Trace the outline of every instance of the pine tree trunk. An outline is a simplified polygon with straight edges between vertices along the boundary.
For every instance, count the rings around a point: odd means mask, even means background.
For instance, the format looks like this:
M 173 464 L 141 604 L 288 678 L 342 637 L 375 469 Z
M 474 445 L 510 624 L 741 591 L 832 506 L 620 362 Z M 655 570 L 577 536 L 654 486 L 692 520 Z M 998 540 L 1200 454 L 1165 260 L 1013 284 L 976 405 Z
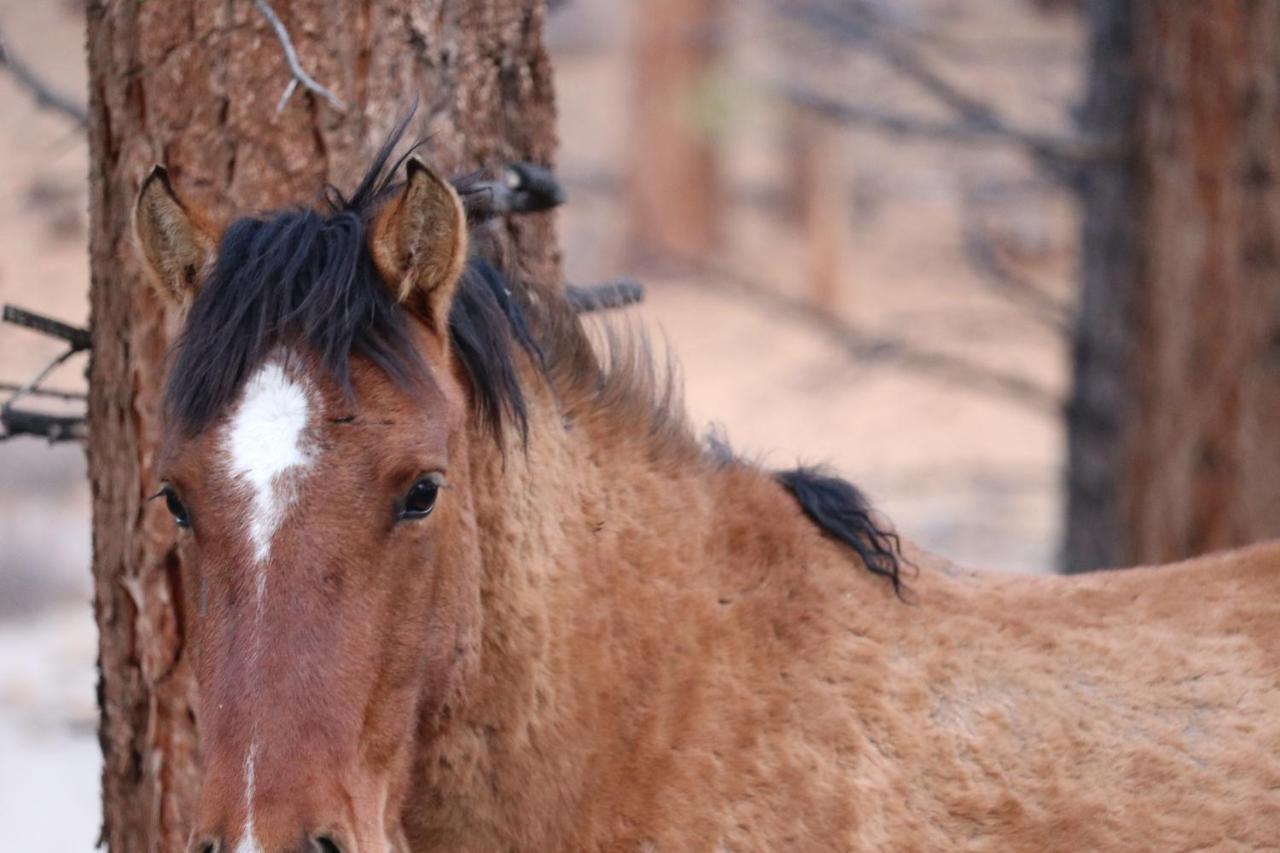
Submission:
M 1114 187 L 1115 208 L 1100 215 L 1105 199 L 1096 185 L 1085 197 L 1085 292 L 1077 345 L 1076 391 L 1072 411 L 1067 567 L 1077 569 L 1166 561 L 1280 535 L 1280 444 L 1274 437 L 1280 418 L 1280 127 L 1280 5 L 1260 0 L 1199 4 L 1141 0 L 1132 4 L 1131 69 L 1137 83 L 1131 130 L 1135 157 Z M 1127 13 L 1128 4 L 1110 0 L 1094 8 L 1094 16 Z
M 278 115 L 276 104 L 290 78 L 280 43 L 254 2 L 93 0 L 87 4 L 91 118 L 91 289 L 93 360 L 91 368 L 89 465 L 93 491 L 95 601 L 100 633 L 100 735 L 104 756 L 104 841 L 115 851 L 167 851 L 184 849 L 193 807 L 199 757 L 192 712 L 195 687 L 184 655 L 182 597 L 171 528 L 161 508 L 145 500 L 158 487 L 151 467 L 158 437 L 157 406 L 165 356 L 176 322 L 152 295 L 132 248 L 131 211 L 140 181 L 155 162 L 164 162 L 183 196 L 206 206 L 214 218 L 317 199 L 325 181 L 347 189 L 398 116 L 419 96 L 417 131 L 432 136 L 425 154 L 446 174 L 513 159 L 550 163 L 554 147 L 554 108 L 549 64 L 542 44 L 543 4 L 537 0 L 471 0 L 463 5 L 415 0 L 276 0 L 272 5 L 291 34 L 305 69 L 346 103 L 342 112 L 300 87 Z M 550 218 L 534 217 L 511 226 L 517 255 L 526 273 L 548 285 L 559 280 Z
M 1136 283 L 1136 250 L 1134 224 L 1136 201 L 1134 157 L 1131 153 L 1119 160 L 1095 164 L 1083 173 L 1081 185 L 1081 290 L 1073 343 L 1073 381 L 1068 411 L 1067 512 L 1063 560 L 1066 571 L 1081 571 L 1123 565 L 1129 549 L 1122 507 L 1125 482 L 1124 448 L 1128 439 L 1131 391 L 1127 383 L 1127 368 L 1131 359 L 1132 301 Z M 1132 140 L 1137 97 L 1133 63 L 1133 24 L 1130 0 L 1091 0 L 1089 7 L 1089 69 L 1085 104 L 1080 118 L 1081 132 L 1092 137 Z

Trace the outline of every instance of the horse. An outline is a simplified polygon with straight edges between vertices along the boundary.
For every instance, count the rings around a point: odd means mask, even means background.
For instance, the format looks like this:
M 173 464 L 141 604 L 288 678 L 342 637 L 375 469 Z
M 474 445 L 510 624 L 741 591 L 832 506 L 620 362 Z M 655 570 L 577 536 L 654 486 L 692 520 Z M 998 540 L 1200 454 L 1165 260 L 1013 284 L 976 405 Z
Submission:
M 201 787 L 189 849 L 198 853 L 477 851 L 1094 850 L 1257 848 L 1280 843 L 1280 549 L 1271 543 L 1175 565 L 1073 577 L 1017 576 L 964 569 L 905 542 L 852 484 L 823 469 L 767 470 L 689 429 L 671 373 L 656 367 L 641 336 L 586 323 L 558 289 L 520 280 L 472 230 L 460 192 L 416 157 L 392 159 L 394 133 L 348 198 L 237 219 L 222 229 L 181 201 L 162 168 L 144 180 L 135 211 L 137 242 L 157 289 L 183 317 L 166 376 L 155 510 L 172 513 L 181 567 L 186 648 L 197 680 Z

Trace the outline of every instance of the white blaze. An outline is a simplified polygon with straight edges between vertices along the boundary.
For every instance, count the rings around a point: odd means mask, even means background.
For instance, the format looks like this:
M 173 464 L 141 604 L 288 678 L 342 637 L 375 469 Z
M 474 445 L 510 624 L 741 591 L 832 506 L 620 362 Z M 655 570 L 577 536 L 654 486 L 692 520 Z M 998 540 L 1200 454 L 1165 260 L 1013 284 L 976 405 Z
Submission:
M 270 554 L 273 539 L 296 495 L 300 477 L 311 460 L 304 433 L 311 418 L 312 397 L 306 385 L 291 379 L 278 361 L 270 361 L 259 369 L 246 383 L 240 404 L 232 416 L 225 444 L 231 475 L 248 487 L 250 504 L 248 511 L 248 534 L 255 561 L 255 620 L 252 639 L 251 666 L 259 656 L 262 614 L 266 590 L 266 561 Z M 245 759 L 246 822 L 235 853 L 263 853 L 254 832 L 255 763 L 257 747 L 255 734 Z
M 234 853 L 263 853 L 262 849 L 256 839 L 254 825 L 252 808 L 255 790 L 255 771 L 256 743 L 252 743 L 245 760 L 246 791 L 246 822 L 239 842 Z
M 261 564 L 269 555 L 272 537 L 282 521 L 296 491 L 282 476 L 310 462 L 302 439 L 310 417 L 310 397 L 305 386 L 291 379 L 280 364 L 273 361 L 263 366 L 246 384 L 242 400 L 231 421 L 226 450 L 231 460 L 231 473 L 250 487 L 252 504 L 249 520 L 249 533 L 257 561 Z

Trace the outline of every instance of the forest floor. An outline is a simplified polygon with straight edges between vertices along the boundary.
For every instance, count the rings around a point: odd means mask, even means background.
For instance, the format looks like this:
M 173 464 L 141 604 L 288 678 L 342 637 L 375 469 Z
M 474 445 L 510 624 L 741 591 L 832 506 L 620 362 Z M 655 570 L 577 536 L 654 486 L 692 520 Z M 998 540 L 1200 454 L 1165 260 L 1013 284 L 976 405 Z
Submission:
M 885 357 L 853 359 L 811 321 L 797 320 L 758 292 L 805 300 L 804 237 L 778 213 L 785 171 L 782 115 L 749 82 L 776 66 L 767 25 L 747 14 L 735 24 L 718 99 L 727 191 L 722 227 L 724 249 L 712 272 L 637 262 L 626 240 L 623 193 L 627 136 L 626 24 L 604 0 L 575 0 L 554 16 L 550 30 L 561 118 L 559 168 L 571 201 L 558 215 L 567 278 L 580 283 L 637 274 L 649 288 L 644 305 L 627 312 L 672 354 L 685 381 L 687 407 L 698 430 L 717 424 L 737 450 L 770 465 L 826 462 L 861 486 L 907 538 L 963 563 L 1017 571 L 1051 571 L 1059 537 L 1063 443 L 1061 416 Z M 1043 180 L 1015 148 L 945 145 L 850 133 L 841 136 L 839 179 L 848 189 L 849 215 L 841 289 L 831 317 L 874 335 L 1019 375 L 1060 399 L 1066 384 L 1066 336 L 1005 298 L 965 257 L 965 228 L 983 223 L 1051 297 L 1068 306 L 1073 294 L 1076 224 L 1069 197 Z M 0 817 L 6 848 L 34 853 L 91 850 L 97 833 L 99 756 L 95 733 L 95 635 L 91 610 L 89 499 L 81 448 L 26 440 L 0 443 Z M 86 146 L 83 135 L 60 116 L 39 110 L 7 77 L 0 77 L 0 299 L 78 323 L 87 321 Z M 1079 22 L 1038 15 L 1027 0 L 913 0 L 894 13 L 944 28 L 942 67 L 1026 125 L 1061 131 L 1081 76 Z M 64 92 L 85 91 L 80 3 L 0 0 L 0 24 L 10 46 Z M 829 70 L 845 97 L 942 117 L 923 94 L 862 58 Z M 39 335 L 0 327 L 0 381 L 24 381 L 58 349 Z M 83 388 L 82 360 L 62 369 L 52 385 Z

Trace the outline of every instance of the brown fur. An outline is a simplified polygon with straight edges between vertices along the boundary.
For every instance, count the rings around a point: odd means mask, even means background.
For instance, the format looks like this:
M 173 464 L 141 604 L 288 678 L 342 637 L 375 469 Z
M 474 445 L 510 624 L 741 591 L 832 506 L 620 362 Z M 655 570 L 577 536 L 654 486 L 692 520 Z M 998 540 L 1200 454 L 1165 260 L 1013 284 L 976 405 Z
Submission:
M 272 571 L 266 677 L 250 681 L 242 659 L 245 582 L 231 519 L 217 515 L 232 486 L 208 475 L 217 450 L 200 438 L 170 443 L 162 467 L 199 519 L 182 546 L 184 570 L 194 573 L 190 642 L 199 672 L 205 781 L 198 835 L 233 844 L 243 819 L 240 718 L 252 708 L 269 715 L 259 772 L 259 838 L 269 853 L 299 846 L 306 833 L 329 832 L 347 851 L 396 850 L 1109 850 L 1267 847 L 1280 837 L 1280 546 L 1268 545 L 1182 564 L 1075 578 L 1005 576 L 962 570 L 913 549 L 906 603 L 813 525 L 771 475 L 707 451 L 693 439 L 642 349 L 613 346 L 615 365 L 603 373 L 585 333 L 567 306 L 545 296 L 529 307 L 550 367 L 549 378 L 525 362 L 530 438 L 503 454 L 467 414 L 465 379 L 440 334 L 424 322 L 419 336 L 436 388 L 415 398 L 366 363 L 354 365 L 355 405 L 319 377 L 331 416 L 314 427 L 325 452 L 284 527 Z M 421 470 L 444 470 L 448 484 L 433 515 L 411 526 L 391 526 L 384 511 Z
M 134 216 L 135 236 L 155 280 L 165 291 L 167 296 L 183 304 L 188 303 L 211 258 L 215 242 L 214 230 L 202 215 L 189 211 L 173 193 L 166 169 L 157 165 L 144 181 L 139 193 Z
M 452 288 L 457 282 L 466 258 L 467 234 L 462 204 L 452 186 L 437 176 L 416 157 L 411 157 L 407 164 L 408 178 L 404 188 L 397 198 L 386 204 L 374 223 L 370 240 L 370 249 L 380 274 L 395 288 L 399 301 L 408 302 L 416 295 L 425 302 L 426 314 L 443 327 Z

